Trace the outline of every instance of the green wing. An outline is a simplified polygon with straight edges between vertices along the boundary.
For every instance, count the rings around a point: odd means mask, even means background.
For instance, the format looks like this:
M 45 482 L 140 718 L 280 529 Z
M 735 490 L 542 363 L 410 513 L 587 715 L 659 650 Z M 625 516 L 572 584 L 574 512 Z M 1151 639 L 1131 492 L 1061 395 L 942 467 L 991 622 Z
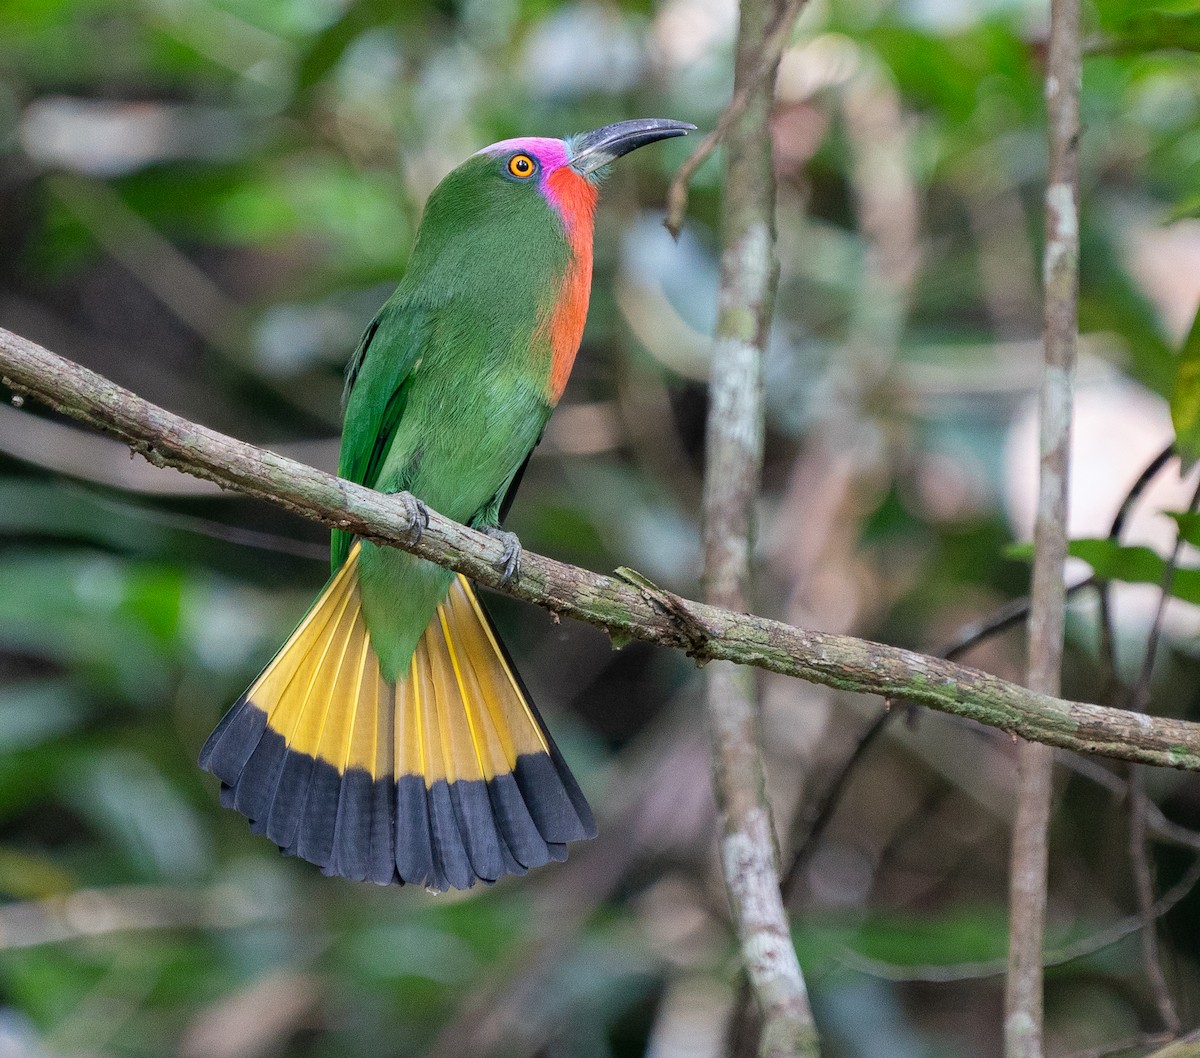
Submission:
M 345 411 L 338 473 L 340 477 L 369 487 L 374 487 L 398 424 L 405 410 L 415 368 L 419 361 L 429 333 L 429 313 L 422 308 L 400 302 L 394 296 L 383 307 L 367 328 L 348 366 L 343 400 Z M 345 562 L 353 536 L 341 530 L 334 530 L 332 540 L 332 565 L 335 570 Z

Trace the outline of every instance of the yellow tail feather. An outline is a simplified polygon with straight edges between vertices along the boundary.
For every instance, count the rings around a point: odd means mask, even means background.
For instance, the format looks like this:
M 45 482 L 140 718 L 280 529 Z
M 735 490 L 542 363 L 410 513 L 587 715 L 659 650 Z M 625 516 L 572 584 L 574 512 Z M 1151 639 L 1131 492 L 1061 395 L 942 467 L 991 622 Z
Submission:
M 358 543 L 286 644 L 221 723 L 201 753 L 201 764 L 223 780 L 226 800 L 286 849 L 320 864 L 327 872 L 380 881 L 415 881 L 438 888 L 462 887 L 563 857 L 563 844 L 595 833 L 590 811 L 510 666 L 468 580 L 456 577 L 414 652 L 407 677 L 394 686 L 383 677 L 362 615 L 357 570 L 361 547 Z

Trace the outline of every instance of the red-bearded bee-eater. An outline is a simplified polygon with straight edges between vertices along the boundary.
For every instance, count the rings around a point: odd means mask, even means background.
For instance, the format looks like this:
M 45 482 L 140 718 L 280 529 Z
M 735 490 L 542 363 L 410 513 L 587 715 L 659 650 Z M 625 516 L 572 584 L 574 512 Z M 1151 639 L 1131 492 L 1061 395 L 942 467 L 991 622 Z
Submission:
M 468 579 L 406 553 L 334 532 L 332 550 L 333 576 L 289 640 L 218 725 L 201 752 L 199 764 L 222 780 L 221 797 L 283 850 L 349 879 L 460 889 L 566 858 L 566 843 L 595 836 L 593 815 L 510 662 Z M 480 151 L 444 178 L 428 200 L 404 279 L 366 330 L 348 369 L 339 474 L 385 493 L 405 490 L 450 518 L 505 537 L 505 577 L 519 570 L 520 544 L 498 527 L 552 410 L 563 392 L 581 340 L 590 292 L 594 211 L 599 175 L 608 164 L 640 146 L 695 129 L 678 121 L 646 119 L 616 123 L 570 139 L 524 138 L 501 141 Z

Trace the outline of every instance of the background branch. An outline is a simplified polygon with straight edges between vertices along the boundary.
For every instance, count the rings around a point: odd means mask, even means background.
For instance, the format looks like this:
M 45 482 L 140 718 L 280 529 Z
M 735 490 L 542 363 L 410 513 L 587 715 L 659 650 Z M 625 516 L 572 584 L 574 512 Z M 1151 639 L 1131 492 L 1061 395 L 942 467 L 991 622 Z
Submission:
M 689 183 L 699 168 L 723 141 L 729 139 L 734 149 L 740 147 L 743 138 L 735 132 L 742 124 L 740 120 L 748 110 L 774 95 L 774 82 L 782 55 L 789 42 L 794 24 L 807 0 L 784 0 L 780 3 L 760 5 L 772 20 L 755 39 L 756 50 L 750 58 L 756 64 L 748 70 L 740 68 L 735 75 L 734 93 L 714 128 L 702 139 L 689 157 L 681 164 L 671 182 L 666 195 L 667 214 L 664 223 L 673 236 L 679 236 L 687 206 Z
M 1028 683 L 1035 692 L 1057 695 L 1060 689 L 1065 609 L 1063 578 L 1066 558 L 1069 463 L 1078 313 L 1078 148 L 1081 69 L 1078 0 L 1051 0 L 1051 24 L 1046 89 L 1049 150 L 1048 182 L 1045 199 L 1044 300 L 1045 367 L 1040 393 L 1040 485 L 1034 537 L 1035 550 L 1028 629 Z M 1048 746 L 1027 742 L 1020 747 L 1018 798 L 1011 853 L 1009 962 L 1005 1001 L 1005 1051 L 1007 1058 L 1040 1058 L 1043 1052 L 1043 950 L 1048 878 L 1048 836 L 1052 789 L 1053 754 Z
M 797 0 L 742 0 L 735 58 L 735 100 L 723 117 L 728 145 L 724 183 L 719 307 L 710 378 L 703 495 L 704 585 L 706 601 L 736 611 L 747 609 L 752 529 L 762 470 L 764 431 L 763 358 L 773 314 L 778 268 L 775 247 L 775 185 L 769 124 L 778 61 L 800 4 Z M 761 1028 L 738 1016 L 732 1024 L 747 1038 L 728 1041 L 739 1054 L 748 1048 L 758 1027 L 758 1053 L 765 1058 L 819 1055 L 819 1046 L 802 971 L 792 942 L 790 923 L 780 890 L 779 863 L 771 805 L 766 796 L 761 744 L 761 708 L 753 672 L 721 662 L 708 668 L 706 686 L 715 797 L 720 817 L 722 868 L 744 971 L 761 1020 Z M 680 203 L 672 204 L 677 228 Z
M 1141 936 L 1143 966 L 1152 989 L 1163 1028 L 1171 1036 L 1178 1035 L 1182 1026 L 1162 964 L 1155 919 L 1152 912 L 1154 901 L 1154 880 L 1147 839 L 1147 813 L 1150 802 L 1145 787 L 1145 775 L 1140 767 L 1130 765 L 1128 803 L 1130 818 L 1129 844 L 1137 906 L 1144 925 Z M 1132 711 L 1144 713 L 1149 707 L 1155 662 L 1174 577 L 1182 556 L 1185 541 L 1181 531 L 1177 531 L 1175 544 L 1165 566 L 1161 591 L 1147 637 L 1141 670 L 1127 698 L 1127 705 Z M 1200 504 L 1200 485 L 1197 485 L 1188 508 L 1194 514 Z
M 1200 1032 L 1194 1032 L 1161 1048 L 1145 1056 L 1145 1058 L 1200 1058 Z
M 1182 878 L 1147 909 L 1145 915 L 1141 912 L 1127 916 L 1095 933 L 1086 935 L 1043 954 L 1042 967 L 1055 967 L 1093 955 L 1153 926 L 1156 921 L 1166 915 L 1188 896 L 1200 880 L 1200 859 L 1194 861 Z M 838 958 L 847 965 L 868 975 L 899 982 L 949 983 L 997 976 L 1006 972 L 1008 961 L 1005 957 L 970 963 L 914 965 L 901 965 L 868 958 L 855 951 L 845 949 Z

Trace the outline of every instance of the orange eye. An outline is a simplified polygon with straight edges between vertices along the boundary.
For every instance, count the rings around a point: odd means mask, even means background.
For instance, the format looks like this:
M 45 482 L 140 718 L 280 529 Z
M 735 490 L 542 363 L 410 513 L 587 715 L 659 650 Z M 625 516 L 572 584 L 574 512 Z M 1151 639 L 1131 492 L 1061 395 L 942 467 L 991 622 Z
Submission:
M 522 179 L 527 178 L 533 174 L 535 168 L 535 164 L 532 158 L 526 154 L 521 153 L 513 156 L 508 163 L 508 172 L 515 177 Z

